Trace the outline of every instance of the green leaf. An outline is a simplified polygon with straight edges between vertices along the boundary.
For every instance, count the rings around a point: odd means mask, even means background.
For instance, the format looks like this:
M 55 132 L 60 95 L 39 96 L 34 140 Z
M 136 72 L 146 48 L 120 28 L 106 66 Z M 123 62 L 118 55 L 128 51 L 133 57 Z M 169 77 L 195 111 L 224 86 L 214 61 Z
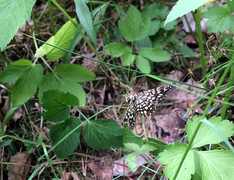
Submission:
M 36 65 L 31 65 L 30 67 L 23 71 L 14 85 L 12 86 L 11 95 L 12 102 L 14 106 L 17 106 L 22 104 L 29 100 L 32 96 L 36 93 L 38 85 L 40 84 L 43 74 L 44 69 L 43 68 L 42 66 L 35 64 Z
M 149 136 L 147 142 L 145 139 L 144 142 L 145 143 L 155 146 L 153 147 L 157 147 L 155 148 L 157 149 L 152 152 L 154 154 L 152 155 L 158 156 L 159 153 L 163 151 L 164 151 L 165 147 L 167 144 L 164 142 L 154 138 L 150 137 Z
M 168 23 L 164 26 L 163 25 L 164 23 L 161 24 L 161 28 L 162 28 L 167 31 L 168 31 L 172 30 L 176 28 L 178 22 L 176 21 L 178 20 L 174 20 Z
M 139 51 L 139 55 L 152 61 L 157 62 L 161 62 L 170 60 L 171 57 L 170 56 L 167 52 L 159 48 L 141 48 Z
M 234 4 L 232 0 L 227 0 L 228 8 L 231 14 L 232 13 L 234 12 Z
M 124 145 L 123 150 L 130 151 L 140 152 L 140 146 L 138 144 L 132 143 L 124 143 Z
M 78 18 L 82 26 L 85 30 L 90 38 L 94 43 L 95 45 L 96 43 L 96 32 L 93 31 L 95 30 L 93 26 L 92 17 L 88 7 L 85 2 L 85 0 L 75 0 L 76 12 Z
M 39 95 L 38 93 L 40 103 L 44 92 L 54 89 L 54 90 L 58 90 L 65 93 L 69 92 L 70 93 L 75 96 L 79 99 L 79 106 L 85 106 L 86 98 L 86 94 L 81 85 L 77 83 L 69 81 L 63 80 L 64 79 L 59 79 L 56 74 L 50 73 L 49 73 L 45 75 L 44 76 L 41 83 L 39 87 Z
M 219 134 L 211 127 L 208 125 L 204 123 L 202 123 L 198 131 L 193 143 L 192 147 L 198 147 L 203 146 L 207 144 L 217 144 L 223 141 L 223 140 Z M 227 120 L 223 120 L 223 122 L 221 117 L 212 116 L 209 120 L 212 123 L 226 136 L 224 137 L 229 137 L 233 135 L 234 131 L 234 124 L 231 122 Z M 189 143 L 190 142 L 196 128 L 201 119 L 200 117 L 195 116 L 193 119 L 193 121 L 189 120 L 188 121 L 186 126 L 186 130 L 188 138 Z
M 42 45 L 36 52 L 35 57 L 40 57 L 44 55 L 51 61 L 55 61 L 59 58 L 63 56 L 66 52 L 66 51 L 61 50 L 53 46 L 55 46 L 65 49 L 68 49 L 72 42 L 73 41 L 76 27 L 73 25 L 71 21 L 69 21 L 63 25 L 57 33 L 48 40 L 47 39 L 47 43 L 52 45 L 54 45 L 52 46 L 45 44 Z M 73 20 L 76 23 L 75 17 Z
M 138 69 L 142 72 L 146 73 L 150 73 L 151 69 L 149 62 L 146 58 L 143 57 L 138 55 L 137 57 L 136 55 L 136 65 Z
M 172 21 L 178 18 L 179 17 L 183 16 L 184 14 L 188 14 L 187 13 L 196 9 L 200 6 L 201 6 L 207 2 L 207 0 L 199 0 L 193 1 L 183 0 L 179 0 L 177 3 L 172 9 L 168 15 L 166 21 L 165 20 L 165 25 L 171 21 Z
M 151 151 L 153 151 L 157 149 L 156 147 L 150 144 L 144 144 L 141 148 L 141 153 L 147 153 Z
M 161 43 L 162 47 L 165 47 L 167 43 L 172 41 L 175 40 L 176 40 L 175 37 L 175 29 L 169 31 L 167 31 L 166 36 L 167 37 L 163 37 L 161 40 Z
M 217 180 L 232 180 L 233 178 L 233 173 L 232 169 L 234 168 L 234 154 L 229 150 L 213 150 L 211 151 L 196 151 L 196 152 L 199 156 L 200 164 L 202 172 L 202 179 Z
M 58 158 L 64 158 L 71 154 L 77 147 L 79 142 L 80 131 L 80 127 L 64 139 L 64 137 L 76 128 L 81 124 L 81 122 L 78 118 L 74 117 L 70 117 L 70 118 L 65 121 L 65 122 L 54 125 L 49 127 L 50 131 L 49 133 L 51 141 L 52 141 L 52 146 L 56 145 L 60 140 L 65 139 L 60 143 L 59 143 L 57 147 L 55 147 L 54 151 Z
M 130 42 L 137 41 L 144 39 L 148 34 L 150 30 L 151 24 L 150 18 L 147 16 L 145 16 L 142 20 L 141 14 L 136 8 L 132 6 L 129 10 L 127 14 L 126 21 L 124 21 L 120 20 L 118 23 L 119 28 L 121 33 L 126 40 Z
M 0 47 L 2 51 L 3 51 L 6 46 L 17 32 L 19 28 L 21 28 L 27 20 L 29 20 L 31 16 L 31 11 L 33 6 L 36 1 L 37 0 L 1 0 L 0 7 L 0 15 L 1 19 L 0 24 L 0 35 L 1 33 L 0 40 Z
M 70 113 L 70 106 L 75 106 L 79 105 L 79 102 L 77 98 L 73 95 L 69 93 L 64 93 L 57 90 L 51 90 L 43 93 L 42 101 L 42 107 L 47 110 L 46 112 L 42 113 L 43 117 L 48 120 L 51 121 L 57 122 L 58 121 L 62 121 L 66 119 L 69 115 Z
M 153 36 L 151 36 L 151 39 L 153 48 L 161 48 L 161 49 L 165 47 L 165 46 L 166 45 L 161 43 L 165 41 L 164 37 L 165 39 L 165 30 L 160 28 L 158 32 Z
M 6 115 L 2 124 L 1 125 L 1 130 L 3 131 L 5 125 L 11 120 L 14 115 L 14 112 L 21 106 L 11 106 Z
M 46 132 L 42 133 L 39 135 L 37 142 L 36 140 L 37 145 L 35 146 L 39 147 L 43 141 L 43 138 Z
M 24 71 L 32 66 L 32 62 L 28 60 L 19 60 L 17 61 L 12 63 L 7 66 L 0 74 L 0 82 L 5 83 L 13 82 L 17 80 L 23 71 Z
M 125 54 L 124 53 L 122 62 L 123 66 L 128 66 L 134 62 L 136 55 L 130 54 Z
M 204 18 L 208 18 L 209 20 L 204 24 L 208 27 L 208 31 L 214 33 L 218 32 L 219 30 L 221 33 L 223 32 L 227 29 L 230 29 L 233 24 L 231 23 L 234 22 L 234 16 L 230 14 L 229 10 L 223 6 L 214 6 L 212 7 L 207 8 L 207 11 L 204 12 L 203 15 Z
M 109 148 L 119 148 L 123 146 L 123 137 L 122 130 L 116 121 L 115 121 L 111 119 L 107 119 L 105 120 L 91 120 L 84 126 L 83 133 L 83 137 L 86 143 L 90 146 L 94 148 L 104 149 Z
M 136 160 L 137 155 L 139 155 L 139 153 L 132 153 L 128 154 L 128 155 L 125 160 L 125 162 L 129 163 L 128 164 L 129 169 L 130 168 L 132 172 L 135 172 L 140 165 L 139 165 L 135 162 Z
M 67 64 L 70 62 L 68 61 L 72 54 L 72 53 L 69 52 L 74 52 L 75 47 L 78 43 L 83 37 L 78 31 L 77 28 L 75 31 L 74 38 L 71 44 L 67 50 L 69 50 L 62 56 L 61 60 L 62 58 L 62 62 L 63 64 Z M 78 26 L 82 32 L 84 34 L 85 34 L 85 30 L 80 26 L 82 25 L 78 25 Z
M 182 143 L 175 142 L 174 144 L 168 145 L 166 146 L 166 150 L 160 153 L 158 161 L 163 164 L 166 164 L 165 168 L 164 166 L 165 177 L 171 179 L 175 178 L 174 176 L 176 171 L 183 156 L 185 152 L 188 145 L 186 145 Z M 190 180 L 191 178 L 191 174 L 194 174 L 195 170 L 194 157 L 193 151 L 189 151 L 184 161 L 178 174 L 176 179 Z
M 168 13 L 168 7 L 158 4 L 150 4 L 152 5 L 145 6 L 142 11 L 142 16 L 145 17 L 143 16 L 148 16 L 152 19 L 153 19 L 158 16 L 161 18 L 159 19 L 165 19 L 165 18 Z
M 131 48 L 121 43 L 112 43 L 108 44 L 108 45 L 104 47 L 104 51 L 109 55 L 112 57 L 119 57 L 125 54 L 130 54 L 132 53 Z
M 34 146 L 35 148 L 35 144 L 31 144 L 27 142 L 24 142 L 24 146 L 26 147 L 26 151 L 29 153 L 32 153 L 33 151 Z
M 94 21 L 95 31 L 97 33 L 100 27 L 102 22 L 103 22 L 104 16 L 107 6 L 107 4 L 103 4 L 102 6 L 99 6 L 93 10 Z M 74 39 L 70 46 L 68 50 L 72 52 L 74 51 L 75 47 L 77 44 L 83 37 L 78 31 L 76 28 L 75 32 Z M 68 59 L 70 58 L 71 54 L 72 53 L 66 52 L 62 58 L 62 63 L 64 64 L 68 63 Z M 83 33 L 84 35 L 85 33 L 85 29 L 79 24 L 78 26 L 81 30 Z
M 147 37 L 140 41 L 137 41 L 136 44 L 139 49 L 142 48 L 152 48 L 152 43 L 150 38 L 149 37 L 148 35 Z
M 71 64 L 60 64 L 56 67 L 55 71 L 57 74 L 65 80 L 68 81 L 78 82 L 82 82 L 89 81 L 95 78 L 95 74 L 87 69 L 79 65 Z
M 161 26 L 161 20 L 157 19 L 155 19 L 151 21 L 151 26 L 149 34 L 149 36 L 155 35 L 157 33 Z
M 11 144 L 12 140 L 3 140 L 5 141 L 1 141 L 0 144 L 0 148 L 7 146 Z
M 184 53 L 182 54 L 186 55 L 190 57 L 194 57 L 194 52 L 185 44 L 181 43 L 182 45 L 183 46 L 178 46 L 179 49 L 181 53 Z
M 138 146 L 142 146 L 144 143 L 144 142 L 141 137 L 142 136 L 139 136 L 135 134 L 130 130 L 132 129 L 124 128 L 123 131 L 123 142 L 126 143 L 134 143 L 140 145 Z

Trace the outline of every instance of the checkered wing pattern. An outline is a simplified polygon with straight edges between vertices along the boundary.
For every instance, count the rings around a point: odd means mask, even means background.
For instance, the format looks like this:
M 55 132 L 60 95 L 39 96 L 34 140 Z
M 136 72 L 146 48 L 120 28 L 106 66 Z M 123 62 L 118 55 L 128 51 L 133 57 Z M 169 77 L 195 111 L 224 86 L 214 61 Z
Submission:
M 138 114 L 143 117 L 147 117 L 151 115 L 156 109 L 155 103 L 160 102 L 167 94 L 170 91 L 171 87 L 170 85 L 167 85 L 152 89 L 142 92 L 138 95 L 134 93 L 130 93 L 130 94 L 126 96 L 126 100 L 129 104 L 129 106 L 124 117 L 123 122 L 125 123 L 129 123 L 129 125 L 130 127 L 134 125 L 136 121 L 136 115 Z

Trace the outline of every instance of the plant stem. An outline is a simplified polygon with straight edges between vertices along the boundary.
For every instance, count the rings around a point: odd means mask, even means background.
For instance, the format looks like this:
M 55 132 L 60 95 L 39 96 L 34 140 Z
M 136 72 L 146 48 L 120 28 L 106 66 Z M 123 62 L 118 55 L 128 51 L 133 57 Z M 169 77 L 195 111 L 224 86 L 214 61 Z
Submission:
M 53 35 L 55 35 L 55 28 L 54 24 L 53 13 L 52 9 L 51 0 L 48 1 L 50 16 L 51 23 L 52 31 Z
M 229 84 L 228 86 L 227 84 L 227 90 L 229 87 L 230 89 L 226 91 L 225 95 L 226 97 L 224 99 L 225 102 L 228 102 L 229 101 L 229 97 L 231 93 L 231 88 L 230 88 L 232 85 L 233 84 Z M 225 117 L 227 108 L 227 104 L 223 104 L 221 115 L 221 117 L 224 121 Z M 230 68 L 232 69 L 231 72 L 229 79 L 229 82 L 233 82 L 234 80 L 234 67 Z
M 200 53 L 202 54 L 201 61 L 202 67 L 203 77 L 206 76 L 206 65 L 204 55 L 204 48 L 203 44 L 202 33 L 200 19 L 200 8 L 201 8 L 200 6 L 197 10 L 196 17 L 195 15 L 196 19 L 196 21 L 195 19 L 197 28 L 197 33 L 199 45 Z M 208 90 L 208 83 L 206 83 L 206 87 Z

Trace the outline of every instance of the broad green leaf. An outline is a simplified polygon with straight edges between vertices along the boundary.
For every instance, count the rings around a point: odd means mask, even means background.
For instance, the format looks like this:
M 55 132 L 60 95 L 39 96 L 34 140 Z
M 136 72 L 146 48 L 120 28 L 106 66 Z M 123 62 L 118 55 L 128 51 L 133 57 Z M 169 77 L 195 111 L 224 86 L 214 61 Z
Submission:
M 196 151 L 200 158 L 200 164 L 202 172 L 202 179 L 217 180 L 232 180 L 233 178 L 233 173 L 232 169 L 234 168 L 234 154 L 229 150 L 213 150 L 209 151 Z
M 74 117 L 70 117 L 70 118 L 63 122 L 49 127 L 50 131 L 49 133 L 51 141 L 52 141 L 52 146 L 56 145 L 59 141 L 63 139 L 64 139 L 62 142 L 59 143 L 58 146 L 55 147 L 54 151 L 58 158 L 64 158 L 71 154 L 77 147 L 79 142 L 80 131 L 80 127 L 68 136 L 69 137 L 63 138 L 82 123 L 81 122 L 78 118 Z
M 195 170 L 195 172 L 192 176 L 192 180 L 201 180 L 202 178 L 202 172 L 200 164 L 200 157 L 199 156 L 195 151 L 194 156 Z
M 177 20 L 174 20 L 168 23 L 164 26 L 163 25 L 164 23 L 161 24 L 161 26 L 164 30 L 169 31 L 175 29 L 177 25 Z
M 36 65 L 32 65 L 24 71 L 22 73 L 19 77 L 15 84 L 12 86 L 11 93 L 11 97 L 13 105 L 16 106 L 20 105 L 26 102 L 27 101 L 36 93 L 38 85 L 39 85 L 42 79 L 43 73 L 44 70 L 42 66 L 35 64 Z
M 161 18 L 159 19 L 165 19 L 166 14 L 168 14 L 168 7 L 158 4 L 151 4 L 149 5 L 144 7 L 142 11 L 142 16 L 145 17 L 143 16 L 148 16 L 152 19 L 153 19 L 158 16 Z
M 168 13 L 168 7 L 158 4 L 150 4 L 152 5 L 145 6 L 142 11 L 142 16 L 148 16 L 152 19 L 156 17 L 159 17 L 161 19 L 165 19 L 165 18 Z
M 172 9 L 168 15 L 166 21 L 165 20 L 165 25 L 171 21 L 172 21 L 178 18 L 179 17 L 183 16 L 184 14 L 188 14 L 187 13 L 196 9 L 200 6 L 201 6 L 207 2 L 209 0 L 199 0 L 193 1 L 183 0 L 179 0 L 177 3 Z
M 119 148 L 123 146 L 123 137 L 122 130 L 116 121 L 115 121 L 111 119 L 106 119 L 104 120 L 91 120 L 84 126 L 83 133 L 83 137 L 86 143 L 90 146 L 94 148 L 104 149 L 109 148 Z
M 65 64 L 66 64 L 70 61 L 68 61 L 72 54 L 73 53 L 69 53 L 72 52 L 73 52 L 75 48 L 75 47 L 78 43 L 83 37 L 78 31 L 77 28 L 75 31 L 74 38 L 70 46 L 67 50 L 70 51 L 70 52 L 64 52 L 66 53 L 62 56 L 61 60 L 62 58 L 62 63 Z M 81 29 L 81 25 L 78 25 L 78 26 L 84 35 L 85 31 L 82 27 Z
M 138 146 L 142 146 L 144 143 L 144 142 L 141 137 L 142 136 L 139 136 L 135 134 L 130 130 L 132 129 L 124 128 L 123 131 L 123 143 L 134 143 L 140 145 Z
M 139 27 L 139 31 L 138 31 L 139 33 L 136 40 L 137 41 L 141 40 L 148 36 L 151 26 L 151 22 L 149 17 L 147 16 L 145 17 L 144 17 L 142 22 Z
M 5 141 L 1 141 L 0 144 L 0 148 L 7 146 L 11 144 L 12 140 L 3 140 Z
M 142 72 L 146 73 L 150 73 L 151 69 L 149 62 L 147 59 L 139 55 L 137 56 L 136 57 L 136 65 L 138 69 Z
M 78 82 L 82 82 L 89 81 L 95 78 L 95 74 L 87 69 L 79 65 L 71 64 L 60 64 L 56 67 L 55 72 L 56 73 L 65 80 L 68 81 Z
M 198 131 L 193 143 L 192 147 L 198 147 L 203 146 L 209 144 L 217 144 L 223 141 L 223 140 L 220 136 L 213 128 L 208 125 L 204 123 L 202 123 Z M 221 119 L 223 118 L 214 116 L 209 119 L 209 121 L 212 123 L 227 137 L 229 137 L 233 135 L 234 131 L 234 124 L 231 122 L 227 120 L 223 120 Z M 188 136 L 188 141 L 191 141 L 191 139 L 196 128 L 201 119 L 200 117 L 195 116 L 193 119 L 193 121 L 189 120 L 187 123 L 186 127 L 186 131 Z
M 44 92 L 43 95 L 41 102 L 42 102 L 42 107 L 47 111 L 41 114 L 46 119 L 50 121 L 56 122 L 65 120 L 70 114 L 70 106 L 77 106 L 79 105 L 79 101 L 73 94 L 61 92 L 57 90 L 49 90 L 51 91 Z
M 157 149 L 152 152 L 154 154 L 152 155 L 158 156 L 159 153 L 163 151 L 164 151 L 165 147 L 167 144 L 164 142 L 154 138 L 150 137 L 148 137 L 148 140 L 144 140 L 144 142 L 149 144 L 155 147 L 157 147 L 155 148 Z
M 58 90 L 65 93 L 69 92 L 70 93 L 75 96 L 79 99 L 79 106 L 85 106 L 86 98 L 86 94 L 82 87 L 79 83 L 69 81 L 58 78 L 57 74 L 49 73 L 45 75 L 44 76 L 41 83 L 39 87 L 39 95 L 38 93 L 40 103 L 44 92 L 54 89 L 54 90 Z
M 123 150 L 130 151 L 140 152 L 140 146 L 138 144 L 132 143 L 124 143 L 124 145 Z
M 139 51 L 139 55 L 152 61 L 157 62 L 161 62 L 170 60 L 171 57 L 170 56 L 167 52 L 159 48 L 141 48 Z
M 140 154 L 138 153 L 132 153 L 128 154 L 129 155 L 125 158 L 125 162 L 128 163 L 128 167 L 130 168 L 132 172 L 135 172 L 139 166 L 135 161 L 136 161 L 137 154 L 138 155 Z
M 161 26 L 161 20 L 157 19 L 155 19 L 151 21 L 151 26 L 149 34 L 149 36 L 155 35 L 158 31 Z
M 24 71 L 32 66 L 32 62 L 28 60 L 19 60 L 17 61 L 12 63 L 7 66 L 0 74 L 0 82 L 5 83 L 13 82 L 17 80 L 23 71 Z
M 231 14 L 232 13 L 234 12 L 234 4 L 232 0 L 227 0 L 228 8 Z
M 121 20 L 118 23 L 119 28 L 121 33 L 126 40 L 130 42 L 137 41 L 139 41 L 145 38 L 148 34 L 150 30 L 151 24 L 150 18 L 147 16 L 145 16 L 142 20 L 141 14 L 134 6 L 130 7 L 125 21 Z
M 136 55 L 132 54 L 125 54 L 124 53 L 122 62 L 123 66 L 128 66 L 134 62 Z
M 175 178 L 174 176 L 176 171 L 178 168 L 180 162 L 185 152 L 188 145 L 181 143 L 175 142 L 177 143 L 171 144 L 166 146 L 166 150 L 160 153 L 158 161 L 161 163 L 167 165 L 164 167 L 165 177 L 170 179 Z M 195 172 L 194 156 L 193 151 L 190 150 L 187 155 L 185 160 L 184 161 L 178 174 L 176 180 L 180 180 L 181 179 L 186 180 L 190 180 L 191 178 L 191 174 L 194 174 Z
M 204 12 L 203 15 L 204 18 L 208 18 L 209 20 L 204 24 L 208 27 L 208 31 L 214 33 L 218 32 L 219 30 L 221 33 L 223 32 L 227 29 L 229 29 L 232 27 L 234 20 L 234 15 L 231 15 L 228 9 L 223 6 L 215 6 L 207 8 L 207 11 Z
M 150 38 L 149 37 L 148 35 L 147 37 L 140 41 L 137 41 L 136 44 L 138 48 L 138 49 L 143 48 L 152 48 L 152 43 Z
M 108 45 L 104 47 L 104 51 L 109 55 L 112 57 L 119 57 L 125 54 L 130 54 L 132 53 L 131 48 L 121 43 L 112 43 L 108 44 Z
M 6 46 L 17 32 L 19 28 L 21 28 L 27 20 L 29 20 L 31 16 L 31 11 L 33 6 L 36 1 L 37 0 L 1 0 L 0 7 L 0 15 L 1 19 L 0 24 L 0 49 L 3 51 Z
M 92 17 L 88 7 L 86 4 L 85 0 L 75 0 L 76 12 L 78 18 L 82 26 L 85 30 L 90 38 L 94 43 L 95 45 L 96 43 L 96 32 L 93 31 L 95 30 L 93 26 Z
M 162 46 L 162 42 L 166 40 L 164 39 L 165 37 L 165 30 L 160 28 L 158 32 L 153 36 L 151 36 L 151 39 L 153 48 L 160 48 L 162 49 L 165 45 L 163 44 Z
M 141 153 L 147 153 L 151 151 L 153 151 L 157 149 L 158 148 L 150 144 L 144 144 L 141 148 Z
M 53 46 L 56 46 L 64 49 L 68 49 L 72 42 L 73 41 L 76 27 L 73 25 L 71 21 L 69 21 L 63 25 L 58 32 L 47 41 L 47 43 L 52 45 L 54 45 L 52 46 L 46 44 L 43 44 L 36 52 L 35 57 L 40 57 L 44 55 L 51 61 L 55 61 L 59 58 L 63 56 L 65 53 L 65 51 L 59 49 Z M 75 17 L 73 20 L 76 23 Z

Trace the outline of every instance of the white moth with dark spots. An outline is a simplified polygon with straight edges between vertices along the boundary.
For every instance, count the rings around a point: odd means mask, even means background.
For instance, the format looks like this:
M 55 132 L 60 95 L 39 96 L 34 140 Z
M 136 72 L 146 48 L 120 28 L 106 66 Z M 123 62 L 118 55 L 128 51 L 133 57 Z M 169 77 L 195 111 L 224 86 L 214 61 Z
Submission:
M 129 123 L 129 125 L 130 127 L 134 125 L 136 121 L 136 115 L 140 115 L 143 117 L 147 117 L 151 115 L 156 109 L 155 103 L 159 102 L 165 97 L 172 87 L 170 85 L 166 85 L 160 87 L 151 89 L 146 91 L 141 92 L 139 95 L 135 93 L 131 93 L 126 96 L 126 100 L 129 104 L 129 106 L 127 110 L 126 111 L 123 121 L 123 123 Z

